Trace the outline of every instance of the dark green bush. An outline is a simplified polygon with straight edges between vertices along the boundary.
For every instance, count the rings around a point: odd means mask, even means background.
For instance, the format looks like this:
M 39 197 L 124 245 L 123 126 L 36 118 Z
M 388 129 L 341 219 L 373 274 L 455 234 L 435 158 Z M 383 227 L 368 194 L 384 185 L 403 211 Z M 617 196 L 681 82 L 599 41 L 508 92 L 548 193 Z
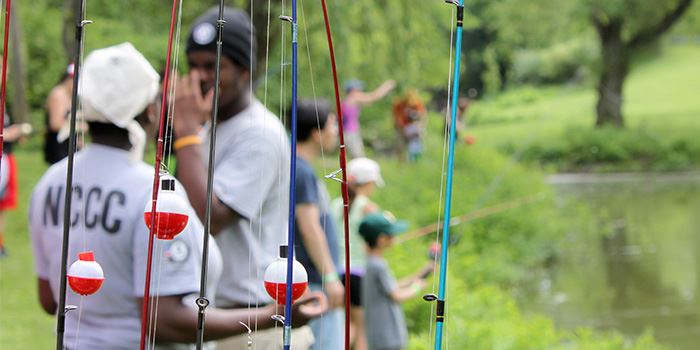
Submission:
M 685 139 L 667 140 L 660 137 L 652 130 L 642 127 L 622 129 L 614 128 L 594 128 L 579 126 L 568 128 L 562 137 L 553 143 L 546 141 L 536 141 L 529 144 L 523 152 L 523 159 L 534 162 L 553 165 L 564 171 L 588 171 L 651 170 L 655 171 L 668 170 L 681 170 L 686 169 L 700 162 L 700 140 L 692 139 Z M 504 146 L 503 151 L 512 152 L 512 147 Z

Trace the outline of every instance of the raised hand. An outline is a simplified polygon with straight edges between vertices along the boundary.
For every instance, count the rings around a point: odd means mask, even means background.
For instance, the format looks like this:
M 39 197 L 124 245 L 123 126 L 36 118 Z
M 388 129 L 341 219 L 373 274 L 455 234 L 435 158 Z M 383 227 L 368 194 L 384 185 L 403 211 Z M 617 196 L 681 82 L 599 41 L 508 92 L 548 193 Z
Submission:
M 174 132 L 176 136 L 185 136 L 198 133 L 201 127 L 209 118 L 211 114 L 214 89 L 210 89 L 204 94 L 202 90 L 202 78 L 198 70 L 191 70 L 189 74 L 178 78 L 174 104 Z

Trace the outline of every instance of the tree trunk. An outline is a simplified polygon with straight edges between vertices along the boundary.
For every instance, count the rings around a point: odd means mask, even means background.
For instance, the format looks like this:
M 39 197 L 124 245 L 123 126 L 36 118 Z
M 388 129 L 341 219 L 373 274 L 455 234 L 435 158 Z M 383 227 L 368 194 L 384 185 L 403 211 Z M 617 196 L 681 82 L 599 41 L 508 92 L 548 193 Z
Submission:
M 611 125 L 617 127 L 624 127 L 624 121 L 622 113 L 623 93 L 623 84 L 628 73 L 629 63 L 629 49 L 623 40 L 622 35 L 622 21 L 611 21 L 610 23 L 603 25 L 597 27 L 601 42 L 601 71 L 597 89 L 598 94 L 596 126 Z
M 64 10 L 62 34 L 62 43 L 66 60 L 64 62 L 71 62 L 73 58 L 75 49 L 75 32 L 76 18 L 79 0 L 64 0 Z
M 12 104 L 13 108 L 12 112 L 13 122 L 29 122 L 29 108 L 27 100 L 26 91 L 27 74 L 22 43 L 23 44 L 19 11 L 17 7 L 18 3 L 14 3 L 11 10 L 12 11 L 10 25 L 10 42 L 11 46 L 10 73 L 13 84 Z

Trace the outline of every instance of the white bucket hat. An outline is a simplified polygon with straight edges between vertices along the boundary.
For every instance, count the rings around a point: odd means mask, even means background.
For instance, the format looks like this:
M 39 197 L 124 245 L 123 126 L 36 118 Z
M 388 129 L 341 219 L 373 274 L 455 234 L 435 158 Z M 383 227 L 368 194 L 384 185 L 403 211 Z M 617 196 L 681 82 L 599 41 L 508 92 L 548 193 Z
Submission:
M 158 91 L 159 75 L 142 54 L 136 50 L 131 43 L 126 42 L 121 44 L 94 51 L 85 59 L 80 77 L 79 93 L 81 106 L 80 116 L 86 121 L 109 123 L 127 130 L 132 147 L 130 154 L 131 160 L 142 160 L 146 137 L 144 130 L 134 119 L 153 101 Z M 57 137 L 61 142 L 69 137 L 69 123 L 65 122 Z
M 379 164 L 375 161 L 365 157 L 361 157 L 350 160 L 347 165 L 347 174 L 349 183 L 359 184 L 363 184 L 371 182 L 375 182 L 378 187 L 384 187 L 384 182 L 381 176 Z

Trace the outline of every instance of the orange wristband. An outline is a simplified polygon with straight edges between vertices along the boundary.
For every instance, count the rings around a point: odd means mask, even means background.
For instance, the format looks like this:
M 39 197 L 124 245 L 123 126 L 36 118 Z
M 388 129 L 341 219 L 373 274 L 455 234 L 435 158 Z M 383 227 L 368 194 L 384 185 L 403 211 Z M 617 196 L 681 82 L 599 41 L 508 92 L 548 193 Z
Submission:
M 190 136 L 185 136 L 177 139 L 173 144 L 173 148 L 176 152 L 177 151 L 183 148 L 194 145 L 198 145 L 202 144 L 203 140 L 197 135 L 188 135 Z

